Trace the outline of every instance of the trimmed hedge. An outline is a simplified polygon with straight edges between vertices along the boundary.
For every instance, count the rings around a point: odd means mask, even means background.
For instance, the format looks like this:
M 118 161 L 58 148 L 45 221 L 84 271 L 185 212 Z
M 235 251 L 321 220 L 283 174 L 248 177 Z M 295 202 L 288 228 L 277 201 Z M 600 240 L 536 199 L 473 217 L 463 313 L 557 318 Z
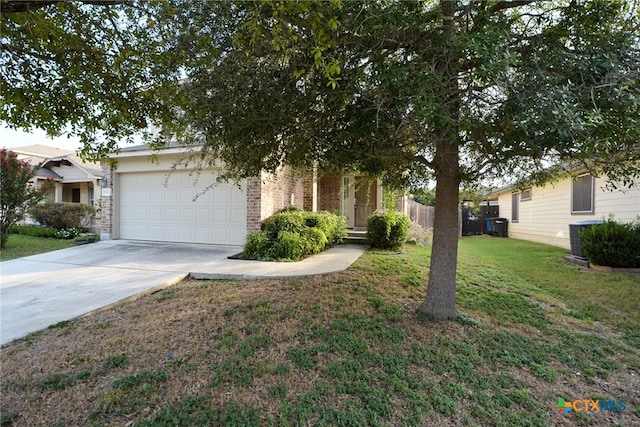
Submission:
M 408 234 L 410 222 L 407 216 L 394 212 L 385 212 L 383 213 L 376 213 L 370 216 L 367 221 L 367 237 L 372 248 L 395 250 L 399 250 L 406 241 Z
M 346 234 L 346 225 L 344 217 L 325 212 L 309 212 L 293 207 L 289 207 L 277 212 L 262 223 L 260 232 L 249 233 L 241 257 L 247 259 L 282 261 L 295 261 L 320 252 L 342 241 Z
M 82 234 L 82 230 L 78 228 L 58 229 L 60 230 L 51 227 L 34 225 L 16 225 L 11 226 L 9 233 L 14 234 L 26 235 L 34 237 L 52 238 L 63 239 L 74 239 Z
M 59 230 L 77 228 L 81 229 L 87 227 L 91 218 L 95 213 L 94 208 L 85 204 L 79 203 L 71 203 L 64 202 L 60 203 L 49 203 L 39 204 L 33 207 L 30 212 L 31 216 L 42 225 L 54 228 Z
M 58 230 L 53 228 L 44 226 L 28 225 L 19 225 L 15 224 L 11 226 L 9 233 L 13 234 L 28 235 L 28 236 L 50 238 L 57 238 Z
M 619 223 L 610 219 L 601 224 L 595 224 L 581 231 L 582 239 L 582 250 L 592 263 L 610 267 L 633 268 L 640 268 L 640 220 L 633 223 Z

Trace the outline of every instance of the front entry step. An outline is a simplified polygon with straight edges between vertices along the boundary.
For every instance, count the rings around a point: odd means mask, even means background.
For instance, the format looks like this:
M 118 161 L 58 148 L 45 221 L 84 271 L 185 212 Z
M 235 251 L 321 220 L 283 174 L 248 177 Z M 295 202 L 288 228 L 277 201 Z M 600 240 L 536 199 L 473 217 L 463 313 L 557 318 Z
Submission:
M 368 245 L 369 242 L 366 236 L 367 233 L 366 230 L 349 229 L 347 231 L 348 235 L 346 239 L 345 238 L 345 243 L 353 244 Z

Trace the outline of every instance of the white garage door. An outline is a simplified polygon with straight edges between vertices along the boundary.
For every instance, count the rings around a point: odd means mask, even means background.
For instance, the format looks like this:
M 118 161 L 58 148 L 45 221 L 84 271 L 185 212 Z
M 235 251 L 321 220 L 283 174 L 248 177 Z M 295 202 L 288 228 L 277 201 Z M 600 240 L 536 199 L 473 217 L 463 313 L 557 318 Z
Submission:
M 206 187 L 215 182 L 214 172 L 202 172 L 195 184 L 196 174 L 175 171 L 169 174 L 165 172 L 120 173 L 119 188 L 119 218 L 120 238 L 156 241 L 240 245 L 246 237 L 246 193 L 232 184 L 219 184 L 203 192 Z

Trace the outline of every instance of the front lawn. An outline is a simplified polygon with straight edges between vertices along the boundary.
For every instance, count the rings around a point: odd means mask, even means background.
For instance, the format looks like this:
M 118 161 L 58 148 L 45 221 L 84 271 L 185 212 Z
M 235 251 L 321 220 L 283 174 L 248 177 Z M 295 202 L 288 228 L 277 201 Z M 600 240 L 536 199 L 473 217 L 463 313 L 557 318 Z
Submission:
M 458 301 L 459 322 L 431 322 L 414 312 L 424 298 L 430 250 L 410 245 L 404 254 L 366 253 L 347 271 L 317 278 L 261 281 L 187 281 L 163 291 L 80 320 L 65 322 L 7 345 L 0 351 L 2 425 L 90 425 L 175 426 L 203 425 L 254 426 L 333 425 L 343 426 L 402 425 L 465 426 L 640 425 L 640 346 L 640 280 L 629 275 L 591 272 L 562 261 L 562 249 L 510 239 L 475 237 L 462 239 L 460 246 Z M 566 414 L 554 408 L 560 399 L 599 401 L 612 410 L 571 412 Z
M 0 251 L 0 261 L 5 261 L 13 259 L 66 248 L 76 245 L 74 240 L 67 240 L 51 238 L 34 237 L 32 236 L 16 234 L 10 234 L 8 241 L 4 250 Z

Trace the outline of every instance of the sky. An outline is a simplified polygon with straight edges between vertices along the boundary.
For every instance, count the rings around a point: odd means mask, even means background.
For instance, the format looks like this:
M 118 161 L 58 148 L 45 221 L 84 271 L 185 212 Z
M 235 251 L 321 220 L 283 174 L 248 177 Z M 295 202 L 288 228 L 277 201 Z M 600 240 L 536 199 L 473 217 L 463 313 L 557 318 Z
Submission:
M 12 148 L 36 144 L 40 144 L 59 148 L 74 151 L 80 150 L 81 144 L 78 138 L 57 137 L 53 139 L 47 136 L 45 132 L 37 129 L 29 133 L 6 128 L 4 127 L 0 127 L 0 147 L 5 148 Z

